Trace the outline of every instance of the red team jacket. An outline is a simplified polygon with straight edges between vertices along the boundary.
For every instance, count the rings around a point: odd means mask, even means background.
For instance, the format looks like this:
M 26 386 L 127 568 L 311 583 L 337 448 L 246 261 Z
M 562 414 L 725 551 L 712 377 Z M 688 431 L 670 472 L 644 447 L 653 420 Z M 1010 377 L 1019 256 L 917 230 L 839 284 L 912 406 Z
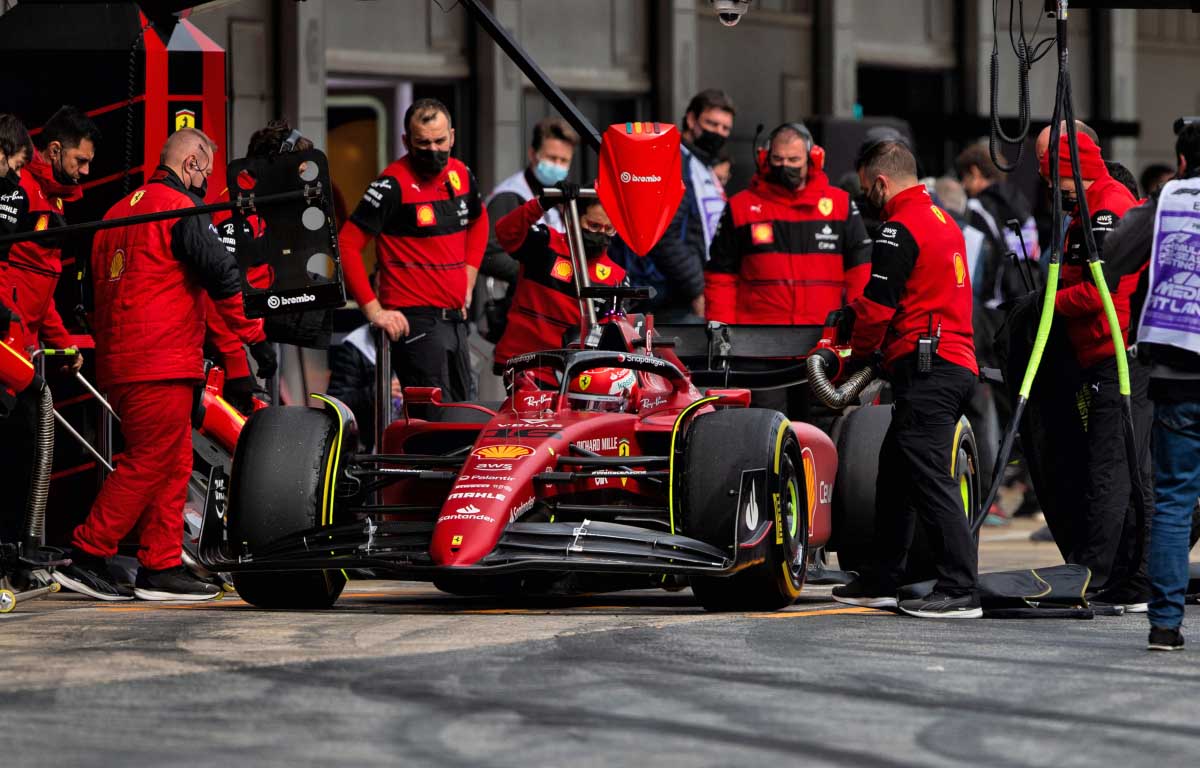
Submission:
M 246 344 L 264 340 L 261 320 L 247 321 L 241 311 L 240 280 L 236 263 L 223 246 L 208 216 L 192 216 L 100 231 L 93 242 L 92 267 L 96 308 L 93 320 L 97 347 L 97 379 L 102 386 L 143 381 L 200 380 L 203 375 L 202 347 L 205 330 L 205 311 L 202 295 L 207 290 L 224 319 Z M 160 167 L 149 182 L 118 202 L 107 212 L 105 219 L 191 207 L 200 204 L 173 172 Z
M 538 223 L 545 212 L 535 197 L 497 221 L 495 228 L 498 242 L 520 265 L 519 277 L 505 332 L 495 348 L 494 362 L 502 366 L 510 357 L 539 350 L 561 348 L 565 331 L 579 326 L 580 312 L 567 241 L 563 234 Z M 604 254 L 588 262 L 591 284 L 618 285 L 625 279 L 625 271 Z
M 467 285 L 466 266 L 480 267 L 488 236 L 488 220 L 475 179 L 467 167 L 453 157 L 439 176 L 427 181 L 415 175 L 406 156 L 390 164 L 372 184 L 339 234 L 346 285 L 354 300 L 363 306 L 375 298 L 360 253 L 371 237 L 376 237 L 378 297 L 384 308 L 429 307 L 458 310 L 465 305 Z
M 865 357 L 880 349 L 885 370 L 916 351 L 919 336 L 940 333 L 937 355 L 978 374 L 973 337 L 972 314 L 972 293 L 966 264 L 964 238 L 955 220 L 935 205 L 923 186 L 917 185 L 899 193 L 884 206 L 884 222 L 873 247 L 870 278 L 861 297 L 849 304 L 855 316 L 851 344 L 855 357 Z
M 732 324 L 822 324 L 829 313 L 860 296 L 868 278 L 871 244 L 860 215 L 846 192 L 830 185 L 825 174 L 810 168 L 807 184 L 795 193 L 767 181 L 760 172 L 753 178 L 749 188 L 731 197 L 710 248 L 710 259 L 705 268 L 706 319 Z
M 11 249 L 6 283 L 3 287 L 5 302 L 16 310 L 25 328 L 24 347 L 38 346 L 39 338 L 49 348 L 65 348 L 71 346 L 72 340 L 55 305 L 54 295 L 62 270 L 62 253 L 58 245 L 44 242 L 17 242 Z M 64 203 L 79 200 L 82 196 L 82 188 L 77 185 L 61 185 L 54 179 L 51 165 L 36 151 L 34 158 L 22 171 L 20 184 L 29 199 L 29 209 L 23 229 L 37 231 L 66 225 L 63 215 Z
M 1063 262 L 1055 305 L 1056 311 L 1066 319 L 1066 330 L 1079 362 L 1086 369 L 1114 356 L 1114 348 L 1101 300 L 1088 268 L 1084 235 L 1077 206 L 1072 212 L 1064 246 Z M 1137 203 L 1133 195 L 1109 174 L 1099 148 L 1089 136 L 1080 133 L 1077 137 L 1081 177 L 1093 183 L 1084 191 L 1097 248 L 1102 256 L 1104 239 L 1115 229 L 1120 218 Z M 1131 297 L 1146 267 L 1123 277 L 1111 295 L 1123 332 L 1127 336 L 1130 327 Z M 1059 170 L 1064 179 L 1072 175 L 1069 153 L 1068 137 L 1064 134 L 1060 138 Z M 1043 178 L 1050 178 L 1050 152 L 1041 157 L 1040 168 Z

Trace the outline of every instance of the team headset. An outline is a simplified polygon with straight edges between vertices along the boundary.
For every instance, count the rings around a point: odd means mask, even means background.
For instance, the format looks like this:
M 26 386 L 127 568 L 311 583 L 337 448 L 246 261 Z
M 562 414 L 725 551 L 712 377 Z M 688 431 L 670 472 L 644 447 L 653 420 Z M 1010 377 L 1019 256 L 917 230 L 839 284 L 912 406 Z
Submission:
M 790 130 L 801 135 L 808 147 L 808 168 L 822 172 L 825 159 L 825 151 L 821 146 L 817 145 L 810 130 L 801 122 L 786 122 L 772 130 L 764 144 L 760 144 L 759 140 L 764 128 L 763 124 L 758 124 L 752 145 L 755 153 L 755 165 L 759 172 L 764 175 L 769 172 L 769 164 L 768 160 L 769 148 L 774 139 L 783 131 Z

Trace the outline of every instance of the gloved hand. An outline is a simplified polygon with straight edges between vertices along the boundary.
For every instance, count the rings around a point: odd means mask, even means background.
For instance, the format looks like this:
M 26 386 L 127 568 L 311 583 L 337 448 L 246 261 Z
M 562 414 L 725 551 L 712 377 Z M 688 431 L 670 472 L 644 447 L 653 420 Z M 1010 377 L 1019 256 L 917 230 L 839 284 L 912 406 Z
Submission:
M 831 311 L 827 316 L 824 322 L 824 327 L 831 327 L 836 329 L 835 344 L 848 344 L 852 335 L 853 327 L 856 315 L 853 309 L 848 305 L 838 309 Z
M 562 192 L 562 197 L 553 199 L 543 196 L 539 196 L 539 201 L 544 211 L 548 210 L 554 206 L 579 197 L 580 185 L 570 181 L 565 180 L 556 183 L 553 188 Z
M 255 382 L 251 376 L 226 379 L 222 396 L 226 401 L 244 415 L 249 415 L 253 409 L 253 396 L 255 389 Z
M 8 338 L 9 333 L 11 329 L 10 326 L 14 323 L 20 325 L 20 319 L 16 312 L 4 304 L 0 304 L 0 340 Z
M 249 345 L 249 351 L 258 366 L 257 376 L 265 380 L 274 377 L 278 368 L 278 363 L 273 344 L 267 341 L 263 341 Z

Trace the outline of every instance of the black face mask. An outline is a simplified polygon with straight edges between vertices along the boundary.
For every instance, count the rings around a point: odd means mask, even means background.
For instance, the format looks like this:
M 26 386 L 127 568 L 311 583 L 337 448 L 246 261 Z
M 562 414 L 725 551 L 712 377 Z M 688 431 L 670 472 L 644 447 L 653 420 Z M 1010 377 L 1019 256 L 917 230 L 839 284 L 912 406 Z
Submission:
M 805 169 L 797 167 L 791 167 L 780 165 L 771 165 L 768 174 L 768 181 L 792 191 L 799 189 L 805 183 Z
M 202 200 L 206 198 L 208 183 L 206 178 L 199 186 L 195 185 L 189 186 L 189 191 L 193 194 L 197 196 Z
M 60 150 L 56 159 L 51 159 L 50 164 L 51 164 L 52 174 L 56 182 L 65 186 L 80 185 L 80 179 L 74 179 L 64 172 L 62 165 L 62 154 L 63 150 Z
M 709 165 L 713 164 L 726 141 L 726 138 L 717 133 L 701 129 L 692 143 L 695 148 L 705 155 L 704 159 Z
M 440 174 L 447 164 L 450 155 L 449 151 L 442 151 L 430 149 L 411 149 L 409 153 L 412 166 L 417 173 L 424 177 L 434 177 Z
M 582 230 L 582 237 L 585 253 L 588 258 L 595 258 L 604 253 L 611 243 L 611 236 L 605 234 L 593 232 L 588 230 Z

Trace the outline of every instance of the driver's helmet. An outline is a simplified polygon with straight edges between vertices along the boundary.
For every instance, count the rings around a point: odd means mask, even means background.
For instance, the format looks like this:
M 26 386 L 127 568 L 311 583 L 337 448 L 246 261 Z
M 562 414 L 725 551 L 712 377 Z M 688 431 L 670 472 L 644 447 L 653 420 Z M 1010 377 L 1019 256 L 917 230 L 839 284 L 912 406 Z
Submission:
M 568 398 L 574 410 L 608 412 L 622 412 L 632 410 L 631 405 L 638 398 L 638 388 L 637 377 L 634 371 L 624 368 L 605 367 L 585 371 L 571 380 L 568 392 Z

